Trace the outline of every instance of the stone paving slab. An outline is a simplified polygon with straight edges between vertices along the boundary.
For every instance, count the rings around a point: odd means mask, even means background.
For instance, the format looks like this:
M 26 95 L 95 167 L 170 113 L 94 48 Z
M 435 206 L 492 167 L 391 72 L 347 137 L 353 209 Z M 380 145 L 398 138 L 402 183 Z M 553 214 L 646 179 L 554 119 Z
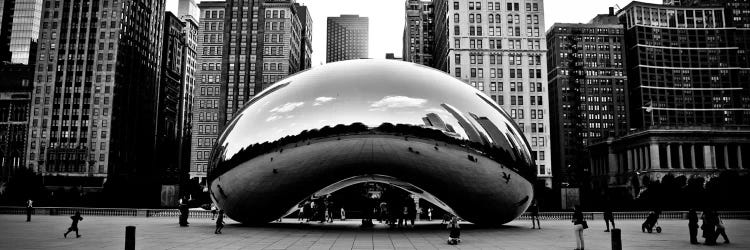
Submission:
M 259 227 L 245 226 L 229 220 L 221 235 L 213 234 L 214 221 L 207 219 L 192 219 L 189 227 L 178 227 L 176 218 L 86 217 L 79 225 L 82 238 L 62 237 L 70 223 L 69 216 L 34 216 L 31 222 L 25 222 L 25 216 L 11 215 L 0 215 L 0 249 L 124 249 L 125 225 L 136 225 L 136 249 L 458 249 L 573 249 L 575 245 L 571 222 L 565 221 L 542 221 L 543 230 L 530 229 L 530 221 L 515 221 L 498 228 L 483 228 L 468 224 L 463 225 L 461 244 L 456 246 L 447 245 L 445 241 L 448 233 L 439 222 L 420 222 L 412 229 L 391 229 L 379 224 L 374 229 L 360 229 L 357 221 L 336 222 L 332 224 L 309 223 L 301 224 L 292 219 Z M 689 245 L 687 222 L 679 220 L 661 220 L 660 224 L 664 230 L 661 234 L 640 233 L 641 220 L 629 220 L 616 222 L 622 229 L 623 249 L 659 249 L 676 250 L 699 249 L 750 249 L 750 220 L 725 220 L 728 234 L 732 243 L 715 246 Z M 585 231 L 586 249 L 611 249 L 610 234 L 603 232 L 604 226 L 602 221 L 589 221 L 591 228 Z

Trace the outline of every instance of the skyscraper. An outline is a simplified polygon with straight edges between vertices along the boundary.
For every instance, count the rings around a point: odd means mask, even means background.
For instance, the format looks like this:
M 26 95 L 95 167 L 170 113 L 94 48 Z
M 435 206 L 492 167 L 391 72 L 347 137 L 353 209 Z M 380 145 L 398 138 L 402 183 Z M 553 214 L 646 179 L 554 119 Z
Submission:
M 126 1 L 94 1 L 74 4 L 54 2 L 44 7 L 37 53 L 31 121 L 28 137 L 27 160 L 28 167 L 46 176 L 45 182 L 60 186 L 102 187 L 106 178 L 107 185 L 120 202 L 129 202 L 131 196 L 117 194 L 144 192 L 156 194 L 128 204 L 158 204 L 158 174 L 153 166 L 156 96 L 159 77 L 164 14 L 164 0 Z
M 433 4 L 431 0 L 407 0 L 405 3 L 406 13 L 406 17 L 403 38 L 403 57 L 405 61 L 416 63 L 428 66 L 432 66 L 432 60 L 434 37 L 433 8 Z
M 312 62 L 311 57 L 312 51 L 312 33 L 313 21 L 310 15 L 309 11 L 307 7 L 299 4 L 295 4 L 295 5 L 302 29 L 301 34 L 301 41 L 300 46 L 301 50 L 300 55 L 300 71 L 311 68 Z
M 222 59 L 224 28 L 226 1 L 204 1 L 199 4 L 200 12 L 200 28 L 198 32 L 198 60 L 195 93 L 193 120 L 193 131 L 190 170 L 190 178 L 200 178 L 201 182 L 205 179 L 208 161 L 213 145 L 219 134 L 220 124 L 219 120 L 221 96 L 220 91 L 226 83 L 221 76 L 222 68 Z
M 192 16 L 184 15 L 180 18 L 170 12 L 166 12 L 164 24 L 164 39 L 162 49 L 161 68 L 161 78 L 157 89 L 156 126 L 154 136 L 156 141 L 154 150 L 157 154 L 155 168 L 160 169 L 161 181 L 162 185 L 171 186 L 185 185 L 188 178 L 191 146 L 193 98 L 196 64 L 197 35 L 198 28 Z M 166 197 L 162 196 L 162 206 L 176 206 L 177 194 Z M 163 188 L 163 190 L 174 190 L 171 188 Z
M 42 0 L 6 0 L 2 5 L 0 29 L 0 61 L 4 61 L 9 60 L 13 63 L 20 64 L 33 64 L 36 57 L 37 47 L 40 31 L 40 20 L 42 17 Z M 59 1 L 54 4 L 59 7 Z M 46 13 L 45 18 L 52 13 Z
M 304 33 L 294 0 L 279 0 L 275 1 L 257 0 L 250 1 L 230 0 L 227 7 L 227 16 L 225 20 L 222 75 L 222 79 L 226 84 L 221 90 L 221 98 L 219 119 L 221 128 L 232 119 L 236 112 L 242 108 L 247 101 L 273 83 L 301 70 L 301 50 Z M 211 47 L 205 48 L 203 53 L 214 53 Z
M 506 110 L 522 129 L 532 148 L 532 154 L 536 160 L 538 176 L 543 179 L 546 186 L 550 186 L 551 182 L 549 133 L 548 92 L 544 85 L 547 81 L 546 68 L 546 42 L 544 38 L 544 9 L 542 0 L 534 0 L 522 2 L 504 2 L 458 1 L 436 0 L 434 4 L 435 43 L 432 66 L 449 73 L 485 93 Z
M 327 24 L 326 62 L 332 62 L 355 59 L 368 58 L 369 56 L 368 48 L 369 30 L 369 18 L 356 15 L 341 15 L 338 17 L 327 17 Z
M 588 173 L 589 162 L 585 147 L 590 144 L 625 134 L 628 130 L 626 106 L 626 77 L 624 73 L 624 30 L 611 7 L 609 13 L 600 15 L 585 24 L 555 23 L 547 32 L 548 58 L 550 64 L 548 69 L 551 129 L 552 169 L 556 187 L 563 183 L 579 188 L 581 179 L 571 180 L 568 175 Z

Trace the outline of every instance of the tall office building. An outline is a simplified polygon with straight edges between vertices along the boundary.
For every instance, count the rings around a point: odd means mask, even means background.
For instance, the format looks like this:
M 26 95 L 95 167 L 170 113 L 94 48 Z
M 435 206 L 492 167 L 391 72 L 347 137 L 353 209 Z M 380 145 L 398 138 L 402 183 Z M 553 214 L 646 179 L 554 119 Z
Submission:
M 562 184 L 579 187 L 576 178 L 568 178 L 577 173 L 588 172 L 589 163 L 586 148 L 589 144 L 626 134 L 628 129 L 626 106 L 626 77 L 624 73 L 624 30 L 618 19 L 614 14 L 614 9 L 610 8 L 609 14 L 599 15 L 586 24 L 556 23 L 547 32 L 548 62 L 552 160 L 553 164 L 552 169 L 556 187 Z
M 735 4 L 746 1 L 719 0 L 715 1 L 672 1 L 674 5 L 666 5 L 632 2 L 617 13 L 625 29 L 625 41 L 628 82 L 627 86 L 629 121 L 633 133 L 591 146 L 592 168 L 607 171 L 610 177 L 609 187 L 625 188 L 625 192 L 635 197 L 649 180 L 656 180 L 667 174 L 692 176 L 697 175 L 710 178 L 724 170 L 747 170 L 750 158 L 744 155 L 750 151 L 750 90 L 746 85 L 750 80 L 750 61 L 748 57 L 748 14 L 750 10 L 747 4 Z
M 190 169 L 189 174 L 191 178 L 199 178 L 201 183 L 205 181 L 207 166 L 211 151 L 220 131 L 219 114 L 223 112 L 219 109 L 221 100 L 220 89 L 225 85 L 221 78 L 222 66 L 222 58 L 224 31 L 224 15 L 226 7 L 226 1 L 204 1 L 199 4 L 200 12 L 200 27 L 198 33 L 198 61 L 195 94 L 193 118 L 193 131 Z
M 186 183 L 189 171 L 192 128 L 193 92 L 194 92 L 198 27 L 191 15 L 184 15 L 180 18 L 170 12 L 166 12 L 164 24 L 164 37 L 160 67 L 161 71 L 161 79 L 157 89 L 156 126 L 154 134 L 156 142 L 154 150 L 157 154 L 155 167 L 160 171 L 163 192 L 171 192 L 170 195 L 162 195 L 162 206 L 176 206 L 178 188 L 174 188 Z
M 34 69 L 33 65 L 13 64 L 6 62 L 0 62 L 0 181 L 6 182 L 20 169 L 26 167 L 25 160 L 25 154 L 29 122 L 30 106 L 31 106 L 32 84 Z
M 332 62 L 355 59 L 368 58 L 369 56 L 368 48 L 369 30 L 369 18 L 356 15 L 341 15 L 338 17 L 328 17 L 327 21 L 326 62 Z
M 247 101 L 267 87 L 291 74 L 301 71 L 301 50 L 304 33 L 297 10 L 295 0 L 254 0 L 250 1 L 231 0 L 227 2 L 224 32 L 224 43 L 221 81 L 226 82 L 222 87 L 219 120 L 221 128 L 232 119 L 236 112 L 242 108 Z M 203 53 L 213 53 L 210 48 L 207 52 L 205 47 Z
M 3 0 L 0 4 L 0 61 L 9 61 L 16 64 L 33 64 L 36 57 L 37 47 L 40 31 L 40 20 L 42 17 L 42 0 Z M 45 17 L 55 13 L 50 12 L 44 13 Z M 54 3 L 59 6 L 61 2 Z
M 106 186 L 114 193 L 158 193 L 158 175 L 153 167 L 156 96 L 159 77 L 164 14 L 164 0 L 123 1 L 85 1 L 69 2 L 56 1 L 44 6 L 37 52 L 31 122 L 28 136 L 27 161 L 28 167 L 46 176 L 44 185 L 67 186 L 83 186 L 85 191 L 102 187 L 106 178 Z M 147 204 L 158 204 L 158 195 L 151 197 L 139 197 L 128 205 Z M 130 195 L 115 195 L 119 202 L 125 203 L 134 198 Z
M 157 163 L 156 165 L 161 171 L 161 183 L 178 184 L 179 168 L 178 162 L 179 144 L 179 115 L 182 101 L 181 94 L 182 64 L 184 63 L 182 51 L 184 44 L 182 31 L 184 26 L 180 19 L 171 12 L 166 12 L 165 15 L 161 62 L 161 78 L 157 91 L 156 127 L 154 135 L 156 141 L 154 150 L 160 156 L 155 159 Z
M 300 71 L 311 68 L 312 64 L 311 55 L 313 51 L 312 48 L 312 33 L 313 21 L 310 15 L 309 11 L 307 7 L 299 4 L 295 4 L 295 5 L 302 29 L 301 34 L 301 41 L 300 46 L 301 50 L 300 55 Z
M 532 148 L 532 153 L 536 160 L 538 175 L 547 187 L 551 186 L 551 169 L 550 160 L 548 96 L 546 85 L 547 80 L 546 69 L 546 42 L 544 38 L 544 9 L 542 0 L 518 1 L 458 1 L 436 0 L 434 4 L 435 42 L 433 60 L 433 67 L 447 72 L 485 93 L 506 110 L 522 129 Z
M 405 3 L 406 13 L 406 17 L 403 38 L 403 52 L 402 54 L 404 61 L 411 62 L 428 66 L 432 66 L 432 60 L 434 37 L 433 8 L 433 4 L 431 0 L 407 0 Z

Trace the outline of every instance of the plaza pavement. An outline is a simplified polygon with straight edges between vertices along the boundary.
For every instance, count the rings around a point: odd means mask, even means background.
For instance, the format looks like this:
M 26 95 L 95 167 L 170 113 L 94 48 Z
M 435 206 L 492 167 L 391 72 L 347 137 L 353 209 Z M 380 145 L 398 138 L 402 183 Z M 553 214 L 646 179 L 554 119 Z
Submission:
M 451 246 L 445 243 L 448 232 L 437 222 L 418 222 L 414 229 L 394 230 L 378 225 L 372 229 L 360 229 L 357 221 L 353 220 L 331 224 L 310 223 L 301 225 L 294 219 L 286 219 L 281 223 L 273 223 L 260 227 L 244 226 L 229 220 L 221 235 L 214 234 L 214 221 L 207 219 L 192 219 L 189 227 L 178 227 L 176 218 L 114 217 L 85 217 L 79 226 L 82 237 L 78 238 L 71 234 L 65 239 L 62 235 L 70 224 L 70 216 L 34 216 L 31 222 L 25 222 L 25 215 L 0 215 L 0 249 L 124 249 L 125 225 L 136 225 L 136 249 L 456 249 L 574 249 L 575 245 L 571 223 L 567 221 L 542 221 L 544 229 L 538 230 L 530 229 L 530 221 L 518 220 L 498 228 L 483 228 L 468 224 L 463 225 L 461 245 Z M 660 224 L 664 230 L 661 234 L 640 233 L 640 220 L 617 221 L 622 230 L 623 249 L 750 249 L 750 220 L 725 220 L 728 234 L 732 243 L 715 246 L 689 245 L 687 222 L 682 220 L 661 220 Z M 610 234 L 603 232 L 604 226 L 601 220 L 588 221 L 591 228 L 585 231 L 586 249 L 611 249 Z

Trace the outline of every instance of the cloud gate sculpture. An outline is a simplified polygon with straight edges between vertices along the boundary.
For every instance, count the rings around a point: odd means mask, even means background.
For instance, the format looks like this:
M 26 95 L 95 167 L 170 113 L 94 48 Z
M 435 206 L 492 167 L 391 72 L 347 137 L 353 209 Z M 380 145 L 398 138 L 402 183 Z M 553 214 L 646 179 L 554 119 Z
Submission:
M 313 195 L 323 195 L 357 183 L 368 182 L 388 183 L 418 196 L 445 210 L 473 223 L 497 225 L 513 220 L 526 210 L 533 198 L 533 182 L 536 174 L 528 143 L 509 115 L 483 93 L 463 82 L 438 70 L 414 64 L 390 60 L 353 60 L 322 65 L 289 77 L 269 87 L 247 103 L 228 125 L 220 137 L 212 154 L 208 177 L 211 197 L 230 218 L 245 223 L 263 223 L 271 221 L 294 211 L 298 203 Z

